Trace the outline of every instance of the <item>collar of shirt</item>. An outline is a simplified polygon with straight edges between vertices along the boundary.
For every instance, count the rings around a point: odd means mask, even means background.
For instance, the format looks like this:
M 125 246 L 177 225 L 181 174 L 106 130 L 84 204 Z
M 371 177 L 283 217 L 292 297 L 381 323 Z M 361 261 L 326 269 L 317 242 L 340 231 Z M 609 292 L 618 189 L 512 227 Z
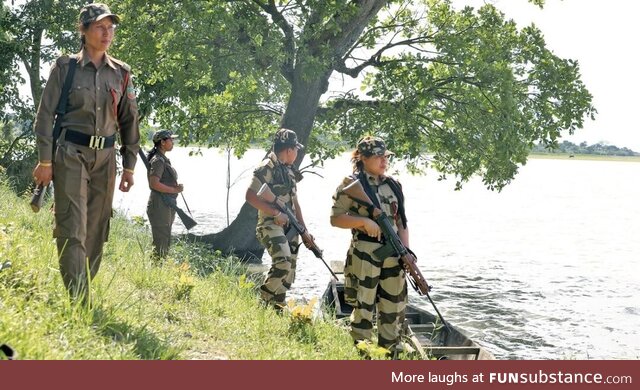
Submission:
M 274 166 L 276 166 L 281 165 L 286 167 L 290 167 L 290 165 L 284 163 L 279 160 L 274 152 L 270 152 L 268 156 L 271 161 L 273 162 Z
M 163 159 L 166 163 L 170 164 L 170 161 L 163 152 L 159 149 L 158 150 L 156 154 L 159 158 Z
M 92 60 L 85 53 L 84 49 L 83 48 L 77 55 L 78 63 L 83 67 L 88 64 Z M 116 70 L 117 68 L 111 57 L 106 53 L 105 54 L 105 61 L 104 63 L 113 69 Z
M 365 171 L 364 172 L 370 185 L 373 185 L 378 186 L 382 184 L 386 181 L 386 176 L 375 176 Z

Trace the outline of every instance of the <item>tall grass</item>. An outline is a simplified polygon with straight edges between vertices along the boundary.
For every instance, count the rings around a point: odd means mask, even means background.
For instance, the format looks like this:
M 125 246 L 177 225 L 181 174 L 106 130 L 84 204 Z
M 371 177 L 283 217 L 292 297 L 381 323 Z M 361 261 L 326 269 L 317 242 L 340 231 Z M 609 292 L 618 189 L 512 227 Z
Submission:
M 150 257 L 151 247 L 150 231 L 143 225 L 116 216 L 112 221 L 109 241 L 106 245 L 101 269 L 92 285 L 92 309 L 70 303 L 60 278 L 55 243 L 52 237 L 53 216 L 47 205 L 37 214 L 32 213 L 27 199 L 17 197 L 0 177 L 0 342 L 10 345 L 21 359 L 358 359 L 358 355 L 346 330 L 335 322 L 277 313 L 260 305 L 253 280 L 244 274 L 244 268 L 232 258 L 226 258 L 196 245 L 179 242 L 173 246 L 169 258 L 162 264 L 154 264 Z

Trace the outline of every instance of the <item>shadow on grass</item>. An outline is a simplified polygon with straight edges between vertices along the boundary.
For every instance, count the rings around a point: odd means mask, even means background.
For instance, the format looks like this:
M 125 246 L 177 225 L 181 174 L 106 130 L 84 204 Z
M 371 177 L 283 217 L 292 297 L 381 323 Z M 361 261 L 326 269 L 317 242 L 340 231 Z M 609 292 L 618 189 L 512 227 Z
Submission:
M 144 326 L 137 327 L 117 319 L 113 312 L 100 308 L 93 309 L 93 324 L 99 334 L 117 343 L 126 344 L 133 344 L 133 351 L 140 359 L 147 360 L 167 360 L 178 359 L 180 350 L 176 347 L 162 340 Z

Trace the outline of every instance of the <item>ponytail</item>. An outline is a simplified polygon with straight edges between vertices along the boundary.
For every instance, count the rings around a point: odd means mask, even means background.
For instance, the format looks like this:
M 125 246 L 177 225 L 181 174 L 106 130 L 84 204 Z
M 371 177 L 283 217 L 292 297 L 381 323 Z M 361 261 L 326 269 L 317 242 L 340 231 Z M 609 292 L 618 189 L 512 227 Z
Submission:
M 154 147 L 148 152 L 147 156 L 147 160 L 150 161 L 158 152 L 158 148 L 160 144 L 161 141 L 157 141 L 159 142 L 154 143 Z

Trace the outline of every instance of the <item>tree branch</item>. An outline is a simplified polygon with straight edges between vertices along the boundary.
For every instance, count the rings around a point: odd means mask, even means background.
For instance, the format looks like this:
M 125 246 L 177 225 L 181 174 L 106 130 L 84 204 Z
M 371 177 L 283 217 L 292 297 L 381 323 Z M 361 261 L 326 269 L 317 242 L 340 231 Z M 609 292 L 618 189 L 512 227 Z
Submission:
M 278 9 L 274 0 L 268 0 L 268 3 L 265 3 L 260 0 L 252 0 L 254 4 L 258 5 L 261 9 L 271 16 L 273 21 L 282 31 L 284 35 L 283 44 L 283 48 L 285 56 L 285 60 L 281 67 L 281 72 L 282 74 L 288 82 L 293 83 L 293 77 L 295 53 L 295 40 L 293 28 L 288 22 L 282 13 Z

